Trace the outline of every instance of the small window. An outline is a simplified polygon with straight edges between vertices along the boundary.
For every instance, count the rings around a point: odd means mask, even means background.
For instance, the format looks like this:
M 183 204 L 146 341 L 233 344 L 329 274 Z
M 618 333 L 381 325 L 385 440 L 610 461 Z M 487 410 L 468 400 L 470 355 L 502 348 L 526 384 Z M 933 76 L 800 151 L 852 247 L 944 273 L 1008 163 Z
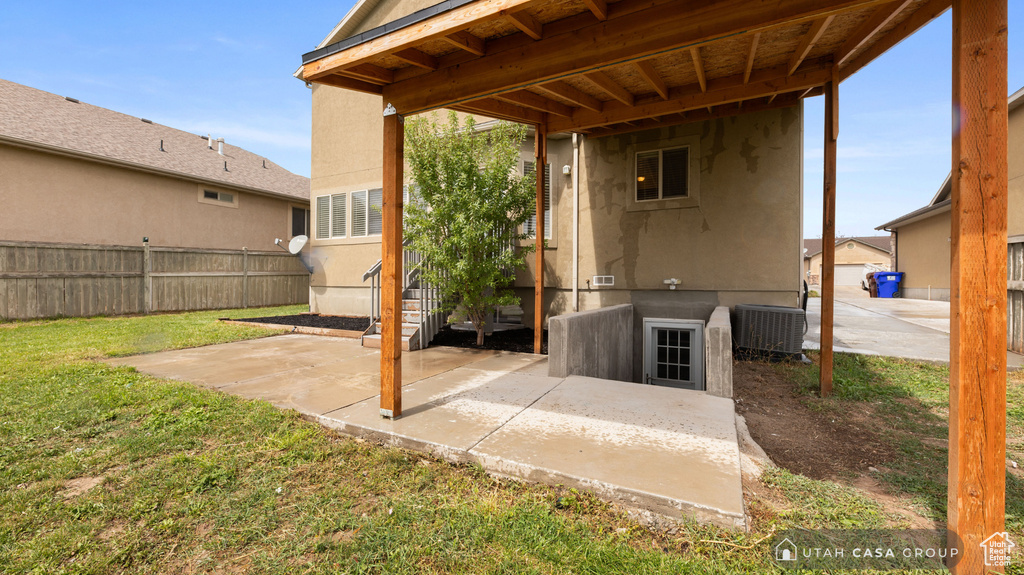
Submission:
M 310 214 L 308 209 L 293 206 L 291 212 L 291 236 L 294 237 L 302 235 L 308 237 L 310 229 Z
M 659 200 L 674 198 L 685 198 L 689 196 L 689 148 L 684 146 L 679 148 L 640 152 L 636 154 L 636 202 Z
M 551 173 L 550 164 L 545 164 L 544 185 L 544 239 L 549 240 L 553 238 L 552 227 L 551 194 Z M 534 209 L 532 214 L 524 224 L 524 233 L 530 237 L 536 238 L 536 214 Z M 523 174 L 524 178 L 535 178 L 536 170 L 535 166 L 536 162 L 526 160 L 523 164 Z
M 703 334 L 704 322 L 699 320 L 686 320 L 654 319 L 644 318 L 644 382 L 649 384 L 698 390 L 705 390 L 704 375 L 704 349 Z
M 851 249 L 851 250 L 855 248 L 855 247 L 854 243 L 850 242 L 852 243 L 848 243 L 846 247 L 848 248 L 846 249 Z
M 226 207 L 238 207 L 238 201 L 237 194 L 208 189 L 200 187 L 198 198 L 199 202 L 214 205 L 220 205 Z
M 342 238 L 346 236 L 346 225 L 347 221 L 346 204 L 347 194 L 339 194 L 320 196 L 316 198 L 316 239 Z

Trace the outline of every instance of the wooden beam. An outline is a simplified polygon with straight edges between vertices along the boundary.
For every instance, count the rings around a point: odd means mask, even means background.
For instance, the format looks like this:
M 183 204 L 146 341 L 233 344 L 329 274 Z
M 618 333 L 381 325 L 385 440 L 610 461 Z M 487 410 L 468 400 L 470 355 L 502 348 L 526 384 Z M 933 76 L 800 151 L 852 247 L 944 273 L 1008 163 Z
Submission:
M 457 47 L 478 56 L 483 56 L 486 52 L 486 41 L 465 31 L 458 31 L 443 37 L 444 40 Z
M 380 85 L 367 82 L 358 79 L 336 75 L 328 75 L 317 80 L 317 83 L 334 87 L 374 94 L 382 94 L 382 88 Z
M 571 118 L 550 118 L 547 129 L 552 133 L 597 127 L 691 110 L 752 99 L 770 94 L 781 94 L 821 86 L 832 77 L 832 67 L 830 62 L 805 67 L 796 74 L 789 77 L 786 66 L 755 72 L 748 84 L 744 84 L 742 74 L 726 78 L 715 79 L 710 82 L 706 93 L 700 92 L 694 85 L 671 89 L 669 100 L 651 99 L 635 102 L 635 106 L 628 106 L 614 101 L 606 102 L 601 112 L 581 108 L 576 110 Z
M 455 108 L 485 115 L 494 118 L 507 120 L 522 123 L 534 124 L 546 122 L 547 118 L 546 114 L 517 105 L 492 99 L 482 99 L 460 104 Z
M 928 0 L 926 3 L 917 8 L 913 14 L 890 31 L 884 36 L 840 68 L 840 79 L 844 81 L 872 61 L 938 17 L 950 8 L 952 0 Z
M 669 91 L 665 82 L 654 68 L 650 60 L 643 60 L 634 63 L 634 66 L 640 74 L 647 82 L 662 98 L 667 100 L 669 97 Z
M 813 21 L 807 33 L 801 39 L 796 50 L 791 57 L 789 65 L 789 73 L 793 74 L 808 55 L 815 45 L 819 40 L 833 19 L 834 15 L 830 15 Z
M 507 14 L 507 17 L 509 21 L 527 35 L 535 40 L 540 40 L 543 35 L 543 25 L 531 15 L 525 11 L 518 11 Z
M 952 570 L 953 574 L 1000 573 L 1004 568 L 986 565 L 983 542 L 992 535 L 1005 532 L 1006 362 L 1007 195 L 1008 185 L 1007 148 L 1007 35 L 1008 17 L 1007 0 L 953 0 L 953 81 L 952 100 L 955 123 L 953 131 L 951 235 L 951 325 L 947 528 L 952 534 L 950 544 L 960 546 L 960 561 Z
M 303 65 L 303 78 L 310 82 L 333 70 L 371 61 L 385 54 L 392 54 L 397 51 L 412 47 L 416 47 L 431 40 L 444 39 L 468 51 L 470 47 L 457 44 L 462 41 L 461 33 L 472 23 L 484 23 L 501 18 L 509 12 L 523 9 L 537 2 L 537 0 L 491 0 L 485 3 L 473 2 L 439 14 L 416 25 L 403 28 Z M 481 49 L 478 55 L 484 55 Z
M 707 92 L 707 80 L 702 58 L 701 56 L 699 47 L 693 47 L 689 50 L 700 88 L 702 92 Z
M 882 6 L 876 9 L 869 19 L 859 26 L 835 54 L 835 62 L 836 66 L 842 66 L 852 54 L 863 46 L 873 38 L 905 9 L 912 4 L 915 0 L 900 0 L 891 4 Z
M 620 86 L 603 72 L 598 71 L 583 74 L 582 76 L 613 98 L 627 106 L 633 106 L 636 98 L 624 88 Z
M 821 398 L 831 395 L 833 382 L 834 300 L 835 291 L 834 282 L 835 250 L 836 241 L 835 218 L 838 123 L 838 79 L 833 77 L 825 86 L 824 157 L 822 255 L 821 284 L 819 387 Z
M 393 419 L 402 416 L 401 392 L 402 378 L 402 349 L 403 229 L 402 219 L 403 205 L 404 133 L 403 119 L 389 103 L 384 109 L 383 148 L 383 177 L 381 297 L 381 323 L 382 329 L 380 355 L 380 411 L 382 416 Z
M 748 55 L 744 75 L 744 83 L 748 83 L 754 65 L 757 48 L 760 40 L 761 33 L 757 32 L 752 35 L 751 46 Z
M 437 70 L 440 64 L 437 58 L 414 48 L 408 48 L 392 53 L 393 57 L 407 63 L 420 68 L 431 71 Z
M 535 128 L 536 215 L 535 237 L 536 255 L 535 265 L 536 269 L 535 274 L 534 345 L 534 352 L 539 355 L 542 351 L 544 319 L 544 247 L 544 210 L 545 166 L 547 162 L 547 133 L 545 124 L 538 124 Z
M 607 19 L 608 15 L 608 8 L 605 0 L 583 0 L 584 3 L 598 20 L 603 21 Z
M 414 113 L 445 107 L 459 102 L 544 83 L 563 78 L 712 42 L 740 34 L 752 33 L 801 20 L 854 10 L 882 3 L 877 0 L 789 0 L 781 4 L 756 0 L 727 0 L 692 2 L 673 1 L 652 3 L 641 0 L 623 0 L 610 6 L 613 13 L 606 22 L 596 22 L 587 16 L 591 24 L 549 32 L 539 41 L 507 44 L 508 48 L 451 66 L 396 82 L 384 90 L 387 99 Z M 634 4 L 647 7 L 628 10 Z M 619 5 L 627 4 L 620 16 Z
M 658 120 L 649 119 L 632 122 L 633 126 L 621 127 L 608 127 L 595 129 L 590 132 L 594 138 L 616 135 L 707 120 L 716 118 L 733 116 L 738 112 L 734 110 L 716 109 L 710 113 L 706 108 L 686 113 L 670 115 Z M 747 102 L 744 106 L 743 111 L 748 113 L 794 106 L 799 104 L 798 94 L 793 93 L 780 96 L 771 103 L 762 102 L 758 103 Z
M 597 112 L 601 112 L 603 108 L 603 102 L 594 97 L 579 90 L 572 86 L 561 81 L 557 81 L 535 86 L 539 89 L 553 95 L 560 97 L 573 103 L 581 107 Z
M 349 76 L 371 83 L 383 85 L 388 84 L 394 81 L 394 76 L 392 71 L 373 64 L 363 64 L 358 66 L 340 70 L 338 74 Z
M 574 108 L 525 90 L 503 93 L 495 96 L 495 99 L 504 101 L 537 111 L 546 112 L 565 117 L 571 117 L 574 110 Z

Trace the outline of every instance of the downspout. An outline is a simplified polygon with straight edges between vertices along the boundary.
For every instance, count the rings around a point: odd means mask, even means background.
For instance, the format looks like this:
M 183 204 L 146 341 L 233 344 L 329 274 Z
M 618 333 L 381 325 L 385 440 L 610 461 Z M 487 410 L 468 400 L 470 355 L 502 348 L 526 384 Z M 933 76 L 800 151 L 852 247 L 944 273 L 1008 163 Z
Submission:
M 573 206 L 572 278 L 573 292 L 573 311 L 578 313 L 579 309 L 579 172 L 578 168 L 579 156 L 580 135 L 573 132 L 572 137 L 573 146 L 572 171 Z

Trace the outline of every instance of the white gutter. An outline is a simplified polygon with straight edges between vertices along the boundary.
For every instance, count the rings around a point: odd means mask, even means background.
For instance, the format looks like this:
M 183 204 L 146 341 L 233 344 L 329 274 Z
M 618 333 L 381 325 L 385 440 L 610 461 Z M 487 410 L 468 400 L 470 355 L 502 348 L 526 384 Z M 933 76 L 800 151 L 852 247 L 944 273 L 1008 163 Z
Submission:
M 573 147 L 572 172 L 573 206 L 572 276 L 573 294 L 573 311 L 578 313 L 579 309 L 579 168 L 579 149 L 581 136 L 573 132 L 572 137 Z

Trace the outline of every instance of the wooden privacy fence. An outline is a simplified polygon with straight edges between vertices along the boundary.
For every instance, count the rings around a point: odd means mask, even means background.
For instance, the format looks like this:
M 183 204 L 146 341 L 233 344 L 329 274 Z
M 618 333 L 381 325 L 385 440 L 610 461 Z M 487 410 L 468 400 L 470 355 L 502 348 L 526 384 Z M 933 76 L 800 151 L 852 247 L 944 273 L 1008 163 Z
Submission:
M 28 319 L 65 316 L 112 315 L 253 307 L 302 303 L 308 301 L 309 274 L 299 259 L 287 252 L 265 252 L 141 246 L 101 246 L 1 241 L 0 246 L 0 319 Z
M 1007 268 L 1007 343 L 1010 350 L 1019 353 L 1024 353 L 1024 236 L 1013 236 L 1008 239 Z

